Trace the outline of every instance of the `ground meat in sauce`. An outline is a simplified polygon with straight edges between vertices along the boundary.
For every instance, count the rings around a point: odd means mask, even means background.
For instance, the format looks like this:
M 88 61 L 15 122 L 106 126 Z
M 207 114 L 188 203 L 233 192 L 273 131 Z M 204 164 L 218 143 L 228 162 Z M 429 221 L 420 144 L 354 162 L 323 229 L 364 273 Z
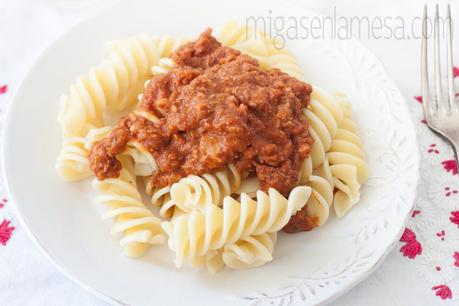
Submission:
M 159 169 L 152 175 L 152 184 L 157 187 L 169 185 L 190 174 L 198 175 L 218 171 L 233 163 L 241 173 L 258 176 L 262 191 L 272 187 L 287 196 L 298 181 L 300 165 L 309 155 L 313 141 L 308 132 L 307 123 L 302 111 L 308 104 L 312 90 L 311 86 L 275 69 L 264 71 L 260 69 L 256 60 L 234 49 L 222 46 L 211 34 L 208 28 L 198 39 L 179 48 L 172 56 L 175 65 L 168 73 L 154 76 L 145 90 L 139 109 L 155 115 L 158 119 L 155 123 L 133 113 L 122 118 L 109 136 L 93 146 L 90 155 L 90 165 L 98 179 L 118 177 L 121 167 L 115 156 L 125 150 L 128 141 L 139 141 L 154 157 Z M 304 228 L 305 218 L 294 216 L 290 225 L 296 228 Z M 296 219 L 303 224 L 298 225 Z
M 292 216 L 286 226 L 284 226 L 283 231 L 289 233 L 294 233 L 302 231 L 309 231 L 313 229 L 318 226 L 319 226 L 319 221 L 320 221 L 318 216 L 311 217 L 307 215 L 305 210 L 303 209 L 302 209 Z

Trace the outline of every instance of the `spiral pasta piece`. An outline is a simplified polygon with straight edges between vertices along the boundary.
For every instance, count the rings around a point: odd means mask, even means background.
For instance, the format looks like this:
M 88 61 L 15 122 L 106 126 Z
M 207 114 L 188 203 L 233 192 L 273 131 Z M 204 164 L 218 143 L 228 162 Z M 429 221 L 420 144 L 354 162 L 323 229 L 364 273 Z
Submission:
M 323 178 L 332 186 L 334 185 L 333 175 L 331 169 L 329 162 L 327 157 L 325 157 L 324 162 L 318 167 L 313 170 L 313 175 L 319 176 Z
M 336 192 L 334 198 L 333 203 L 336 215 L 339 217 L 343 217 L 359 200 L 360 196 L 359 190 L 360 186 L 357 179 L 357 171 L 356 167 L 351 165 L 345 164 L 339 164 L 331 167 L 333 172 L 334 180 L 334 185 L 338 192 Z
M 314 220 L 316 225 L 319 226 L 323 225 L 328 218 L 333 199 L 333 182 L 331 178 L 331 173 L 329 169 L 328 161 L 325 157 L 321 165 L 317 168 L 313 170 L 312 163 L 312 158 L 310 157 L 304 161 L 300 171 L 300 176 L 298 185 L 305 185 L 311 187 L 312 192 L 304 211 L 310 220 Z M 330 180 L 327 179 L 324 169 L 328 169 L 329 176 Z
M 209 251 L 206 255 L 199 259 L 195 259 L 194 266 L 198 266 L 205 265 L 208 271 L 214 274 L 221 270 L 225 265 L 222 255 L 223 249 L 218 249 L 220 250 Z
M 344 95 L 338 94 L 336 96 L 339 100 L 341 106 L 344 111 L 344 117 L 340 124 L 336 135 L 332 142 L 331 147 L 327 155 L 330 165 L 331 172 L 333 176 L 334 187 L 338 190 L 335 194 L 333 204 L 338 218 L 343 216 L 360 200 L 360 187 L 365 181 L 368 175 L 368 168 L 365 160 L 365 156 L 362 143 L 358 134 L 358 130 L 352 118 L 352 113 L 350 104 Z
M 299 185 L 309 185 L 312 189 L 312 193 L 305 211 L 310 220 L 314 220 L 318 227 L 323 225 L 328 218 L 331 205 L 333 201 L 333 191 L 334 183 L 331 170 L 326 153 L 332 146 L 333 140 L 336 136 L 338 132 L 338 124 L 342 122 L 344 115 L 339 105 L 334 97 L 315 85 L 309 106 L 303 111 L 308 120 L 310 134 L 314 140 L 311 150 L 311 156 L 304 161 L 300 170 Z
M 300 80 L 304 80 L 303 71 L 298 62 L 296 58 L 289 52 L 285 50 L 287 52 L 280 52 L 271 54 L 265 59 L 266 65 L 269 69 L 276 68 L 287 74 Z
M 309 179 L 313 172 L 312 159 L 310 155 L 309 157 L 304 160 L 300 167 L 300 169 L 298 181 L 297 185 L 305 185 L 309 180 Z
M 166 186 L 161 188 L 154 188 L 152 184 L 151 176 L 145 176 L 140 178 L 143 180 L 144 188 L 146 194 L 151 197 L 151 203 L 155 206 L 159 207 L 159 213 L 161 217 L 169 219 L 177 216 L 183 212 L 175 205 L 170 196 L 170 186 Z
M 56 169 L 59 175 L 65 179 L 71 181 L 75 181 L 83 179 L 88 177 L 92 174 L 89 167 L 88 152 L 84 147 L 87 140 L 83 137 L 72 137 L 64 140 L 62 149 L 57 159 L 56 165 Z
M 135 141 L 132 141 L 128 143 L 126 150 L 122 154 L 126 155 L 131 156 L 134 162 L 134 174 L 137 176 L 148 176 L 152 174 L 157 168 L 157 166 L 154 158 L 148 150 L 140 143 Z
M 170 249 L 176 252 L 176 267 L 182 267 L 184 260 L 189 260 L 192 264 L 197 265 L 204 262 L 204 256 L 210 251 L 214 251 L 234 243 L 240 239 L 248 236 L 276 232 L 283 228 L 288 222 L 291 216 L 303 207 L 307 202 L 312 190 L 304 185 L 293 189 L 287 199 L 274 189 L 269 189 L 268 194 L 258 190 L 256 202 L 245 194 L 241 194 L 241 201 L 239 202 L 229 196 L 225 197 L 222 208 L 212 204 L 208 205 L 204 211 L 194 209 L 191 213 L 181 215 L 169 222 L 163 222 L 162 226 L 169 237 L 168 244 Z
M 107 207 L 107 212 L 103 215 L 103 219 L 113 219 L 114 221 L 111 231 L 112 234 L 121 234 L 120 244 L 128 257 L 138 257 L 144 254 L 148 250 L 151 245 L 165 242 L 165 236 L 161 228 L 161 220 L 153 215 L 151 211 L 146 208 L 142 201 L 141 196 L 137 188 L 135 175 L 133 173 L 133 163 L 129 156 L 118 156 L 119 159 L 123 166 L 119 177 L 114 179 L 106 179 L 102 181 L 95 179 L 93 182 L 93 187 L 102 194 L 95 198 L 95 202 Z
M 56 165 L 56 169 L 59 175 L 65 179 L 71 181 L 77 181 L 91 176 L 92 174 L 89 167 L 89 151 L 93 144 L 107 135 L 110 130 L 110 126 L 97 129 L 91 129 L 85 137 L 73 137 L 64 139 L 62 148 L 57 159 Z
M 242 269 L 258 267 L 272 261 L 274 248 L 277 238 L 277 232 L 267 233 L 243 238 L 232 244 L 226 246 L 221 250 L 209 252 L 206 256 L 205 263 L 207 268 L 211 273 L 215 273 L 222 269 L 225 265 L 232 269 Z
M 325 187 L 325 181 L 338 190 L 331 199 L 337 216 L 341 217 L 350 210 L 353 205 L 360 200 L 359 186 L 366 180 L 368 172 L 362 143 L 358 134 L 358 130 L 352 118 L 351 106 L 344 95 L 338 94 L 333 95 L 315 86 L 311 98 L 310 104 L 304 113 L 308 120 L 310 133 L 315 141 L 311 149 L 312 174 L 311 178 L 323 177 L 322 183 Z M 316 203 L 310 203 L 307 207 L 308 214 L 326 216 L 326 202 L 330 207 L 330 196 L 321 199 L 318 195 L 329 195 L 329 188 L 323 189 L 323 193 L 314 193 L 314 187 L 311 199 L 316 199 Z M 311 166 L 306 164 L 302 168 L 300 182 L 310 184 L 305 173 L 311 173 Z
M 315 225 L 320 226 L 324 224 L 328 218 L 330 209 L 333 199 L 333 186 L 327 180 L 320 176 L 312 175 L 309 180 L 308 185 L 312 190 L 311 196 L 309 201 L 308 201 L 306 213 L 310 219 L 310 220 L 314 220 Z
M 268 233 L 247 237 L 239 240 L 233 244 L 225 246 L 222 255 L 223 262 L 230 268 L 235 269 L 241 269 L 257 267 L 265 264 L 273 259 L 272 255 L 277 238 L 277 231 L 272 233 Z
M 161 58 L 168 57 L 177 49 L 189 41 L 189 39 L 185 37 L 178 37 L 166 36 L 164 37 L 155 37 L 153 40 L 155 44 L 157 52 L 158 57 Z
M 185 212 L 190 212 L 195 209 L 202 209 L 208 204 L 214 204 L 218 206 L 222 206 L 224 197 L 231 195 L 237 191 L 241 184 L 241 176 L 233 164 L 231 164 L 225 169 L 212 174 L 204 174 L 200 176 L 192 175 L 181 179 L 179 182 L 172 184 L 170 191 L 170 195 L 173 201 L 178 208 Z
M 333 141 L 330 151 L 327 154 L 331 165 L 343 162 L 354 165 L 357 170 L 358 181 L 360 184 L 364 182 L 368 175 L 368 169 L 365 160 L 365 155 L 360 137 L 358 135 L 358 129 L 355 123 L 352 119 L 352 112 L 350 103 L 347 100 L 345 96 L 339 96 L 341 105 L 345 112 L 345 116 L 340 124 L 338 133 Z
M 256 196 L 257 191 L 260 190 L 260 186 L 258 178 L 251 176 L 253 177 L 241 178 L 241 183 L 239 187 L 234 193 L 235 195 L 239 195 L 243 193 L 248 194 L 251 198 L 255 198 Z
M 77 79 L 76 83 L 70 86 L 69 93 L 62 97 L 61 108 L 59 115 L 59 121 L 63 130 L 64 137 L 84 136 L 91 128 L 104 126 L 104 112 L 108 109 L 116 111 L 122 111 L 133 102 L 131 98 L 136 97 L 141 88 L 138 83 L 143 84 L 148 76 L 148 69 L 159 59 L 152 56 L 154 46 L 150 37 L 141 35 L 111 45 L 108 60 L 103 61 L 99 66 L 92 68 L 87 76 L 82 76 Z
M 262 69 L 268 69 L 266 59 L 270 54 L 270 50 L 268 46 L 269 45 L 264 38 L 264 34 L 255 32 L 256 31 L 249 31 L 251 32 L 244 33 L 243 36 L 238 39 L 235 43 L 231 44 L 223 44 L 233 48 L 258 60 L 259 64 Z
M 157 64 L 160 58 L 168 56 L 186 40 L 168 37 L 160 38 L 156 37 L 152 38 L 145 34 L 141 34 L 130 38 L 108 43 L 109 57 L 98 66 L 90 70 L 89 75 L 78 78 L 75 84 L 70 86 L 69 94 L 63 96 L 61 110 L 59 114 L 59 121 L 62 125 L 64 136 L 69 137 L 85 135 L 90 128 L 103 126 L 104 121 L 104 114 L 105 110 L 120 112 L 135 105 L 138 94 L 142 91 L 145 81 L 151 77 L 151 67 Z
M 165 218 L 169 218 L 173 217 L 175 213 L 178 208 L 175 204 L 171 197 L 170 191 L 171 187 L 169 186 L 165 186 L 167 187 L 160 188 L 153 191 L 151 201 L 153 205 L 160 207 L 160 208 L 159 212 L 161 216 Z
M 315 142 L 312 147 L 311 153 L 313 168 L 316 168 L 322 164 L 325 157 L 325 153 L 329 151 L 332 144 L 332 140 L 338 131 L 338 125 L 343 120 L 344 114 L 339 104 L 335 100 L 333 96 L 317 86 L 314 86 L 311 96 L 311 100 L 307 108 L 302 110 L 308 121 L 309 127 L 309 131 Z
M 229 21 L 223 26 L 218 35 L 218 39 L 223 45 L 232 46 L 241 41 L 246 40 L 250 34 L 253 30 L 246 26 L 234 21 Z
M 110 132 L 112 128 L 109 126 L 104 126 L 104 127 L 92 129 L 88 132 L 86 136 L 86 140 L 84 146 L 85 149 L 89 152 L 94 144 L 99 141 L 106 137 Z

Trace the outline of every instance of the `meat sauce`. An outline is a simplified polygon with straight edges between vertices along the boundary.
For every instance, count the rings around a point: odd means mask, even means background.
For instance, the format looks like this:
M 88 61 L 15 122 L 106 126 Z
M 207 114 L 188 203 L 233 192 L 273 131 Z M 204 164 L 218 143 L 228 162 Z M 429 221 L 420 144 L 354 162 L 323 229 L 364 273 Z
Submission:
M 152 185 L 158 187 L 169 185 L 190 174 L 198 175 L 220 171 L 232 162 L 241 173 L 258 176 L 262 191 L 272 187 L 286 196 L 298 182 L 301 163 L 309 156 L 313 139 L 309 134 L 306 119 L 302 114 L 310 99 L 312 87 L 276 69 L 262 71 L 256 60 L 234 49 L 223 46 L 213 37 L 209 28 L 195 41 L 183 46 L 173 53 L 174 66 L 168 73 L 157 75 L 152 78 L 145 90 L 137 112 L 122 118 L 109 135 L 94 145 L 90 153 L 90 166 L 98 179 L 118 177 L 122 166 L 115 156 L 124 151 L 129 141 L 136 141 L 142 144 L 154 157 L 159 169 L 152 174 Z M 287 227 L 291 232 L 306 228 L 304 215 L 299 212 Z M 136 114 L 146 112 L 155 116 L 157 120 L 152 121 Z

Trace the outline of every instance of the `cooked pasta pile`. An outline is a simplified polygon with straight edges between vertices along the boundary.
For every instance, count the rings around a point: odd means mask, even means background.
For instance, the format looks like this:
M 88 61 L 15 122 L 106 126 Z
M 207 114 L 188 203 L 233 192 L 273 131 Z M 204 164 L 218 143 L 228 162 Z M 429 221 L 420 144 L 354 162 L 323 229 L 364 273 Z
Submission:
M 314 140 L 309 156 L 302 162 L 298 182 L 286 197 L 273 187 L 264 193 L 257 178 L 238 171 L 232 163 L 219 172 L 189 175 L 170 185 L 157 187 L 152 184 L 151 174 L 159 168 L 155 159 L 141 142 L 129 141 L 126 148 L 118 158 L 122 168 L 119 177 L 93 181 L 93 187 L 99 193 L 95 201 L 108 209 L 103 218 L 113 220 L 112 233 L 120 236 L 120 242 L 127 256 L 139 257 L 152 245 L 165 243 L 175 254 L 175 263 L 178 268 L 187 263 L 197 267 L 205 266 L 213 273 L 225 266 L 238 269 L 260 266 L 272 260 L 274 247 L 279 231 L 294 232 L 314 229 L 326 223 L 332 208 L 338 217 L 343 217 L 360 200 L 360 187 L 369 176 L 363 148 L 347 97 L 341 93 L 330 93 L 314 85 L 310 101 L 300 114 L 307 120 L 309 134 Z M 152 114 L 136 107 L 142 98 L 143 90 L 153 76 L 167 73 L 175 65 L 170 55 L 186 40 L 169 38 L 151 38 L 145 34 L 109 43 L 109 58 L 77 80 L 63 97 L 59 118 L 63 133 L 63 144 L 56 166 L 59 175 L 71 182 L 91 177 L 89 153 L 94 144 L 105 138 L 109 134 L 116 119 L 132 111 L 149 122 L 157 122 L 158 118 Z M 231 47 L 258 60 L 261 69 L 267 70 L 276 68 L 299 80 L 304 80 L 302 70 L 294 56 L 285 49 L 279 50 L 268 36 L 235 23 L 228 23 L 217 38 L 223 45 Z M 152 206 L 158 208 L 158 217 L 141 201 L 143 191 L 150 197 Z M 293 218 L 306 218 L 313 221 L 304 225 L 288 222 Z

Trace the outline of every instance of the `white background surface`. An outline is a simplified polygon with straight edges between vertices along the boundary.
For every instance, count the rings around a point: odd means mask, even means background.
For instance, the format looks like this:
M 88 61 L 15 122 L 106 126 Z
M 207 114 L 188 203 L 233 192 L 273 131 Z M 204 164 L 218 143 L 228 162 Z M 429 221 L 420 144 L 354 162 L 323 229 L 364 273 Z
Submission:
M 4 107 L 12 96 L 26 72 L 46 46 L 78 21 L 110 4 L 108 0 L 37 0 L 33 1 L 19 0 L 0 0 L 0 85 L 6 83 L 9 87 L 9 93 L 0 97 L 0 111 L 4 114 Z M 13 212 L 8 206 L 0 211 L 5 216 L 12 219 L 16 229 L 13 237 L 6 247 L 0 246 L 0 305 L 106 305 L 65 278 L 40 252 L 31 242 L 14 218 Z M 432 284 L 420 274 L 415 261 L 409 260 L 398 252 L 402 244 L 398 244 L 376 272 L 333 304 L 350 306 L 369 305 L 458 305 L 459 286 L 453 287 L 453 300 L 442 300 L 431 291 Z M 371 40 L 363 39 L 364 44 L 378 56 L 385 65 L 389 73 L 406 96 L 407 103 L 413 103 L 412 97 L 419 94 L 419 40 Z M 422 14 L 422 3 L 418 1 L 396 0 L 389 1 L 375 0 L 343 0 L 337 1 L 327 0 L 295 1 L 325 15 L 332 14 L 335 4 L 338 15 L 349 16 L 402 16 L 406 18 Z M 459 20 L 459 5 L 454 15 Z M 455 269 L 455 277 L 459 276 L 459 269 Z M 459 21 L 455 31 L 459 32 Z

